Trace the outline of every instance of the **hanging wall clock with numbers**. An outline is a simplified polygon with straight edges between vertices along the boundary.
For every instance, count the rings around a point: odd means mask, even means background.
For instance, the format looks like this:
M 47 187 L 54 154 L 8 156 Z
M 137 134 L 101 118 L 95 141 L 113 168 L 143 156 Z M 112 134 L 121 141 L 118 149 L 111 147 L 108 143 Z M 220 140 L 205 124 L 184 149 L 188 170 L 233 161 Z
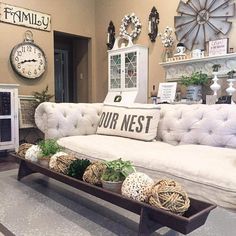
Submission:
M 28 30 L 25 34 L 25 38 L 23 43 L 17 44 L 12 50 L 10 55 L 10 59 L 11 65 L 13 69 L 16 73 L 22 77 L 29 79 L 35 79 L 41 77 L 44 73 L 46 69 L 46 65 L 47 63 L 44 51 L 37 45 L 34 43 L 33 36 L 32 32 Z

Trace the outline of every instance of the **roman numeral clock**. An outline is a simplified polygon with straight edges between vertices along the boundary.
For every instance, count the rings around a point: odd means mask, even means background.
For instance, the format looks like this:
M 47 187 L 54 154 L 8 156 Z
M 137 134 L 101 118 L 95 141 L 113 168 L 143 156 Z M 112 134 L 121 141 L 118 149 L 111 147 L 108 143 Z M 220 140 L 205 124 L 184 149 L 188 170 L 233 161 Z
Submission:
M 224 37 L 230 30 L 232 26 L 232 22 L 227 21 L 229 17 L 233 17 L 235 14 L 235 4 L 230 0 L 188 0 L 185 2 L 181 0 L 178 6 L 177 11 L 180 15 L 175 17 L 175 22 L 176 36 L 179 42 L 183 43 L 190 51 L 194 48 L 204 49 L 206 47 L 205 43 L 209 41 Z
M 41 77 L 44 73 L 46 69 L 46 65 L 47 63 L 44 51 L 36 44 L 34 43 L 33 36 L 32 32 L 28 30 L 28 31 L 25 32 L 25 37 L 24 42 L 16 45 L 12 50 L 10 55 L 10 59 L 11 65 L 14 71 L 20 76 L 24 78 L 31 79 L 35 79 Z

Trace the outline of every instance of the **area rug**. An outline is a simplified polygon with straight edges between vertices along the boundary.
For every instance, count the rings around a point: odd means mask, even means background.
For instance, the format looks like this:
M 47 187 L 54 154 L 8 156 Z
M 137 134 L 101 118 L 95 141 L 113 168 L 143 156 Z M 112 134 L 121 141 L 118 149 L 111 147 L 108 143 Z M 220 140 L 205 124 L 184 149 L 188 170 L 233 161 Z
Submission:
M 133 235 L 137 235 L 138 225 L 138 216 L 107 202 L 80 191 L 54 180 L 40 174 L 34 174 L 26 177 L 20 181 L 16 180 L 17 170 L 11 170 L 0 173 L 0 223 L 6 227 L 9 231 L 18 236 L 63 236 L 67 235 L 74 236 L 92 236 Z M 222 209 L 217 209 L 212 211 L 205 225 L 189 234 L 191 236 L 232 236 L 236 231 L 236 213 L 232 213 Z M 182 235 L 166 230 L 162 230 L 154 235 Z

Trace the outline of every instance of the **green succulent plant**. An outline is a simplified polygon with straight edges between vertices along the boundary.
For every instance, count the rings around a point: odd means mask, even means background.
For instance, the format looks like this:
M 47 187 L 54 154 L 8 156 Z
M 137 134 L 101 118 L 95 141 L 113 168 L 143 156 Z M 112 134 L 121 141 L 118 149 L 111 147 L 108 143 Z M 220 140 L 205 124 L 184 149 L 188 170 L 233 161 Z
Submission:
M 47 157 L 53 155 L 58 152 L 64 149 L 59 145 L 55 139 L 45 139 L 47 140 L 43 140 L 38 143 L 39 146 L 41 150 L 41 156 L 43 157 Z
M 123 161 L 120 157 L 119 159 L 111 161 L 106 161 L 105 163 L 107 167 L 105 171 L 102 176 L 102 180 L 106 181 L 110 181 L 115 182 L 122 181 L 130 174 L 136 171 L 135 170 L 135 169 L 130 161 Z
M 202 85 L 207 83 L 209 79 L 208 75 L 204 73 L 203 74 L 200 70 L 200 72 L 194 72 L 189 76 L 182 76 L 181 79 L 181 84 L 185 85 L 186 87 L 192 85 Z
M 74 161 L 70 164 L 70 165 L 68 169 L 67 175 L 68 175 L 77 179 L 82 180 L 83 175 L 86 169 L 91 163 L 88 159 L 78 159 Z

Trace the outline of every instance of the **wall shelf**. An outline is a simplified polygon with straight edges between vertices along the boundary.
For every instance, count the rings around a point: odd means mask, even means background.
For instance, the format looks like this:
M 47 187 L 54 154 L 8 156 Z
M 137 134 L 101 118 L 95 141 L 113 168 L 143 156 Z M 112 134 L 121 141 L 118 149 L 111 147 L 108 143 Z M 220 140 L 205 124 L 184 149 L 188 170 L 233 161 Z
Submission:
M 194 58 L 181 60 L 171 61 L 159 63 L 164 69 L 166 73 L 165 77 L 166 81 L 178 81 L 181 77 L 183 75 L 189 75 L 196 71 L 202 71 L 202 72 L 207 74 L 212 77 L 212 66 L 215 64 L 220 64 L 221 66 L 220 70 L 219 71 L 218 77 L 226 77 L 226 74 L 231 70 L 236 70 L 236 53 L 230 53 L 230 54 L 215 56 L 199 58 Z

